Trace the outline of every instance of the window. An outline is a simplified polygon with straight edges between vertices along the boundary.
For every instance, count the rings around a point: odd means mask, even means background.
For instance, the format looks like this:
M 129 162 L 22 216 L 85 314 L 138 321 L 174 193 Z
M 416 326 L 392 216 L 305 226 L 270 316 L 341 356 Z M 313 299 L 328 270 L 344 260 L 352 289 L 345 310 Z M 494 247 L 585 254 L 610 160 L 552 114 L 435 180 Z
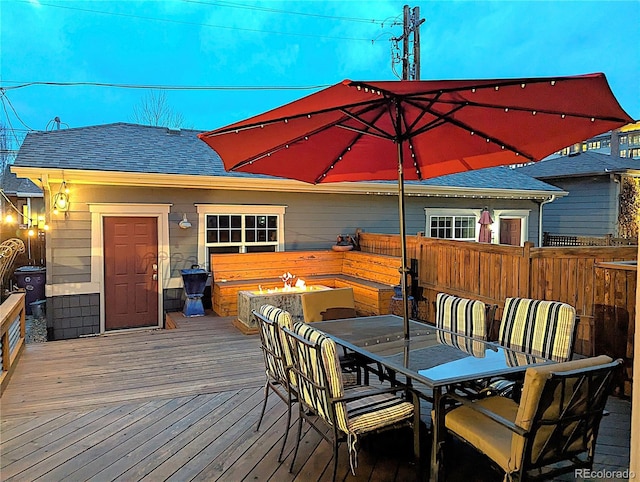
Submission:
M 625 149 L 621 149 L 619 153 L 619 156 L 623 158 L 626 158 L 627 156 L 627 150 Z
M 600 149 L 601 146 L 601 142 L 599 141 L 592 141 L 588 142 L 588 150 L 593 150 Z
M 210 255 L 214 253 L 233 253 L 272 252 L 284 250 L 284 216 L 285 206 L 235 205 L 197 205 L 199 216 L 199 249 L 198 260 L 201 265 L 208 265 Z
M 636 145 L 640 144 L 640 134 L 633 134 L 629 136 L 629 144 L 632 145 Z
M 429 217 L 429 227 L 428 231 L 430 237 L 447 239 L 464 240 L 477 240 L 476 231 L 477 219 L 475 215 L 433 215 Z
M 630 150 L 630 158 L 634 158 L 635 159 L 640 157 L 640 148 L 634 148 Z
M 628 142 L 628 140 L 627 135 L 623 135 L 619 137 L 619 144 L 627 144 Z

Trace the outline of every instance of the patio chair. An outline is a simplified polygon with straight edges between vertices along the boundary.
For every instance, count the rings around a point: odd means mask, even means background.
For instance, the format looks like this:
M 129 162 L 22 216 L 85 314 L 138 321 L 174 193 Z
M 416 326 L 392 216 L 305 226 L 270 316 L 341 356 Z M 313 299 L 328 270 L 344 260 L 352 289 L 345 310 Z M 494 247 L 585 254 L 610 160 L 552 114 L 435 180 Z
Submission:
M 520 298 L 507 298 L 506 300 L 498 336 L 498 343 L 503 346 L 519 352 L 544 358 L 559 362 L 564 362 L 571 359 L 575 344 L 577 328 L 577 321 L 575 309 L 568 304 L 556 301 L 548 301 Z M 518 399 L 522 385 L 519 381 L 500 379 L 490 382 L 485 390 L 485 395 L 497 394 Z
M 521 401 L 495 396 L 473 401 L 451 393 L 444 394 L 441 401 L 442 405 L 454 402 L 459 405 L 445 415 L 444 424 L 447 431 L 485 455 L 505 473 L 505 481 L 548 480 L 557 475 L 568 473 L 580 468 L 592 469 L 599 426 L 609 393 L 614 371 L 623 361 L 604 356 L 554 364 L 547 364 L 527 369 Z
M 568 361 L 573 353 L 576 338 L 577 322 L 575 309 L 568 304 L 556 301 L 546 301 L 521 298 L 507 298 L 505 304 L 498 337 L 498 344 L 511 349 L 560 362 Z
M 291 421 L 292 406 L 297 400 L 297 391 L 294 383 L 296 378 L 290 375 L 291 356 L 288 352 L 288 348 L 281 333 L 281 327 L 291 328 L 293 324 L 290 314 L 286 311 L 271 305 L 263 305 L 258 312 L 252 312 L 258 323 L 262 349 L 266 372 L 265 395 L 259 420 L 256 429 L 258 431 L 264 416 L 270 389 L 287 404 L 287 422 L 282 447 L 278 459 L 281 463 Z
M 420 441 L 419 437 L 420 413 L 419 399 L 415 393 L 405 387 L 377 388 L 362 386 L 348 388 L 344 386 L 336 349 L 335 342 L 308 324 L 296 323 L 293 330 L 283 329 L 294 360 L 292 371 L 295 375 L 299 394 L 300 412 L 296 446 L 289 471 L 293 471 L 302 435 L 302 424 L 304 419 L 319 435 L 332 444 L 334 461 L 333 476 L 334 482 L 337 474 L 338 448 L 340 442 L 346 441 L 348 446 L 350 466 L 353 476 L 357 465 L 358 438 L 362 435 L 405 426 L 412 426 L 414 437 L 414 454 L 419 472 Z M 395 393 L 403 391 L 411 394 L 412 402 L 407 401 Z M 309 412 L 318 415 L 309 417 Z
M 346 310 L 340 314 L 352 315 L 343 317 L 355 317 L 355 304 L 353 290 L 350 286 L 345 288 L 341 288 L 326 290 L 306 291 L 301 296 L 301 302 L 304 321 L 308 323 L 313 322 L 322 321 L 330 318 L 322 314 L 330 309 L 342 308 Z
M 485 340 L 489 339 L 489 334 L 491 333 L 494 315 L 495 315 L 496 305 L 485 304 L 481 301 L 463 298 L 444 293 L 438 293 L 435 301 L 436 313 L 436 327 L 444 329 L 456 333 Z

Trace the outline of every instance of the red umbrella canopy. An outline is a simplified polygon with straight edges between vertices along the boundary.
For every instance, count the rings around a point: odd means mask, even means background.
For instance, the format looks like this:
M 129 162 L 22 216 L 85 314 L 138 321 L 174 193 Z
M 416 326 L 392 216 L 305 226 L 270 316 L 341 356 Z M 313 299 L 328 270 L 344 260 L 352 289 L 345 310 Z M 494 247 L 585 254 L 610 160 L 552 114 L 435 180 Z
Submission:
M 499 165 L 537 161 L 562 148 L 633 121 L 615 99 L 604 75 L 598 73 L 568 77 L 480 80 L 405 81 L 357 82 L 347 80 L 273 110 L 223 128 L 200 134 L 200 138 L 219 153 L 226 170 L 266 174 L 313 183 L 344 181 L 398 179 L 398 159 L 401 154 L 405 180 L 417 180 Z

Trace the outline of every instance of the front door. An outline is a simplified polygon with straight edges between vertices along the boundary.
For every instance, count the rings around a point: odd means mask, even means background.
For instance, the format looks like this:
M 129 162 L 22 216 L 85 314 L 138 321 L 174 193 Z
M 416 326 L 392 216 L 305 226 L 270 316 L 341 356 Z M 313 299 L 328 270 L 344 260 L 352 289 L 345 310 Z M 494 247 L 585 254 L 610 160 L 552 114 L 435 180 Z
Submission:
M 500 218 L 500 244 L 504 244 L 508 245 L 519 246 L 521 245 L 521 219 L 517 218 Z
M 105 301 L 105 330 L 110 330 L 154 326 L 158 326 L 158 250 L 157 217 L 104 217 L 104 245 Z

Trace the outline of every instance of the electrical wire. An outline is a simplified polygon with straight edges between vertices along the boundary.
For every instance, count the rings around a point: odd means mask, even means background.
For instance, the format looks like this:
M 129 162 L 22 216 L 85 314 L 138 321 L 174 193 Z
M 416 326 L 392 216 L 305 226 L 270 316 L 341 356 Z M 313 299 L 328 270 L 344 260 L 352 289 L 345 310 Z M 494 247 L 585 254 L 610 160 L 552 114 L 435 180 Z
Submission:
M 40 2 L 37 5 L 43 6 L 97 14 L 156 21 L 177 24 L 188 25 L 231 30 L 289 36 L 330 39 L 358 41 L 371 41 L 367 38 L 347 37 L 337 36 L 319 35 L 304 33 L 298 33 L 282 32 L 229 26 L 170 19 L 114 12 L 109 12 L 98 10 L 78 7 L 74 7 L 67 5 L 58 5 Z M 32 3 L 27 0 L 14 0 L 20 3 Z
M 217 1 L 189 0 L 182 0 L 183 2 L 188 3 L 200 4 L 205 5 L 244 9 L 257 11 L 261 11 L 269 13 L 277 13 L 291 15 L 295 15 L 335 20 L 356 22 L 363 23 L 371 23 L 375 24 L 380 23 L 381 27 L 388 18 L 384 20 L 370 19 L 354 17 L 331 16 L 329 15 L 315 14 L 277 9 L 264 7 L 246 5 L 233 2 Z
M 312 90 L 324 88 L 330 86 L 330 84 L 315 85 L 307 86 L 187 86 L 165 85 L 125 84 L 98 82 L 63 82 L 41 81 L 26 82 L 9 80 L 4 80 L 3 82 L 19 84 L 0 87 L 0 89 L 11 90 L 33 86 L 80 86 L 103 87 L 138 89 L 179 90 L 186 91 L 218 90 L 225 91 L 254 91 L 277 90 Z
M 35 130 L 30 127 L 21 119 L 13 105 L 3 89 L 0 89 L 0 93 L 2 97 L 6 101 L 13 112 L 16 118 L 28 131 L 32 131 Z
M 20 145 L 20 142 L 16 134 L 12 124 L 11 121 L 9 114 L 6 107 L 5 97 L 4 92 L 3 94 L 0 98 L 1 104 L 2 102 L 2 107 L 5 114 L 7 123 L 9 127 L 8 131 L 12 134 L 15 141 L 17 145 Z

